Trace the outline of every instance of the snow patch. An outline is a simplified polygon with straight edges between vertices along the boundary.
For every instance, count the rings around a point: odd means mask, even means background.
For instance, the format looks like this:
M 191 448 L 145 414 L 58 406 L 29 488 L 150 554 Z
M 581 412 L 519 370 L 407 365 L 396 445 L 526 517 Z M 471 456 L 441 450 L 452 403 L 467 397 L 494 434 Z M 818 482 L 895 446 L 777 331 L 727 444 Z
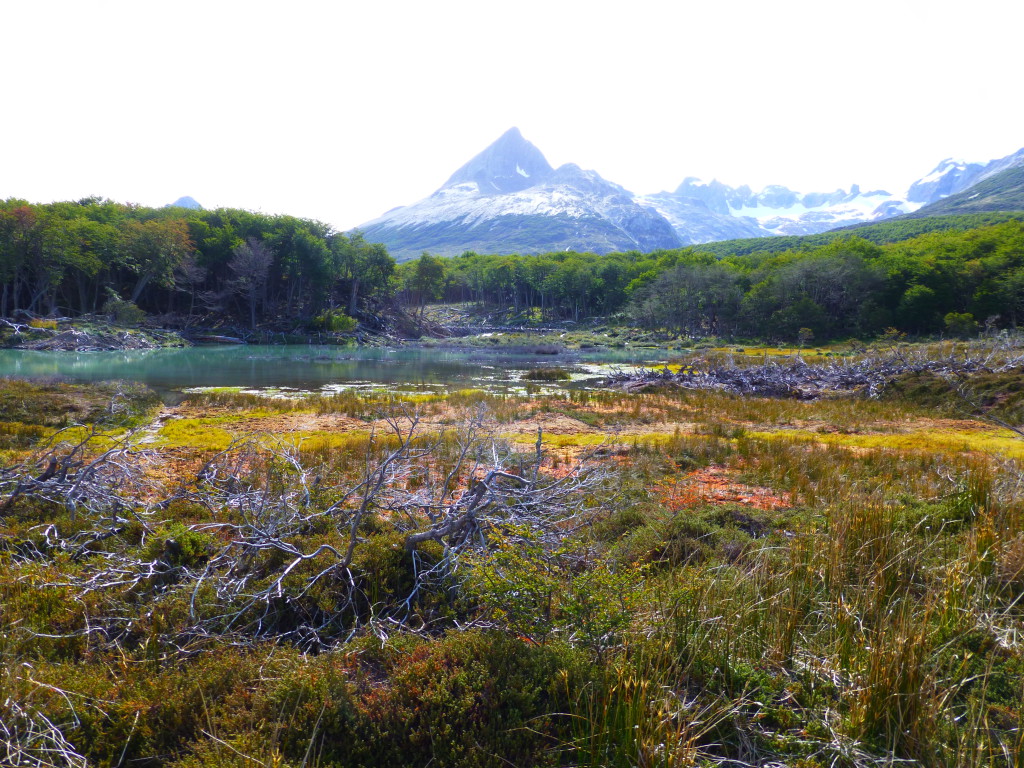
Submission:
M 802 234 L 845 225 L 884 218 L 886 214 L 878 209 L 889 203 L 907 212 L 921 206 L 909 204 L 903 199 L 877 190 L 873 190 L 839 202 L 809 207 L 799 200 L 787 207 L 756 206 L 730 207 L 730 212 L 734 217 L 754 219 L 759 226 L 775 234 Z
M 518 163 L 516 165 L 516 172 L 520 175 L 525 178 L 529 178 L 529 173 L 520 167 Z
M 915 184 L 922 185 L 938 181 L 952 171 L 963 171 L 967 169 L 966 165 L 959 163 L 953 163 L 948 165 L 943 166 L 917 181 Z

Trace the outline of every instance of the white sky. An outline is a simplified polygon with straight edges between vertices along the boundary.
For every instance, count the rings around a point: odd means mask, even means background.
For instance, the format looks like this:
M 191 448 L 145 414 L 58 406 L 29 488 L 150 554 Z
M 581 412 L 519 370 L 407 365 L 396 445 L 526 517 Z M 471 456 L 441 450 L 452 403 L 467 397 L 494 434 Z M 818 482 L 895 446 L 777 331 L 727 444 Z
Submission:
M 556 165 L 572 161 L 640 194 L 675 188 L 688 175 L 759 188 L 773 182 L 802 191 L 827 191 L 852 184 L 899 193 L 947 156 L 986 161 L 1024 147 L 1021 41 L 1024 4 L 1018 0 L 857 0 L 702 0 L 569 0 L 358 2 L 191 0 L 108 2 L 97 0 L 4 2 L 0 8 L 1 104 L 0 196 L 43 202 L 93 195 L 157 206 L 189 194 L 206 207 L 228 206 L 317 218 L 344 230 L 432 193 L 457 168 L 514 124 Z

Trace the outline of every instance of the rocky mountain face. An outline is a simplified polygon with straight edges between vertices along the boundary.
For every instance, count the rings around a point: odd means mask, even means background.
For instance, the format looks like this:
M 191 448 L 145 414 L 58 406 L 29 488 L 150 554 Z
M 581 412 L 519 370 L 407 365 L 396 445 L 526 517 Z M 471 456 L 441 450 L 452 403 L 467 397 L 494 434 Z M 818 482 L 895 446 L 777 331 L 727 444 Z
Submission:
M 735 238 L 812 234 L 839 227 L 910 213 L 962 191 L 1004 171 L 1024 165 L 1024 151 L 984 164 L 944 160 L 928 175 L 913 183 L 903 196 L 882 190 L 862 191 L 858 185 L 829 192 L 801 193 L 775 184 L 756 192 L 746 185 L 734 188 L 719 182 L 688 177 L 673 191 L 638 197 L 594 172 L 569 163 L 554 170 L 538 149 L 513 128 L 455 172 L 448 181 L 427 199 L 393 210 L 359 228 L 370 242 L 383 242 L 398 261 L 415 257 L 424 251 L 451 256 L 470 250 L 485 253 L 526 253 L 574 250 L 601 253 L 629 250 L 647 251 Z
M 912 215 L 916 216 L 926 216 L 977 213 L 993 211 L 1024 210 L 1024 156 L 1018 153 L 1014 157 L 1020 156 L 1018 162 L 983 178 L 966 188 L 923 207 Z
M 942 199 L 959 193 L 993 176 L 1011 168 L 1018 167 L 1024 164 L 1024 148 L 1011 155 L 986 163 L 968 163 L 951 159 L 943 160 L 931 173 L 912 184 L 907 193 L 907 201 L 924 205 L 932 204 Z
M 360 227 L 368 241 L 384 243 L 397 260 L 412 258 L 425 251 L 440 255 L 457 255 L 468 250 L 490 253 L 526 253 L 572 249 L 601 253 L 636 249 L 644 251 L 677 247 L 682 243 L 669 223 L 655 211 L 638 203 L 629 191 L 571 163 L 553 170 L 540 151 L 513 128 L 456 172 L 435 194 L 410 206 L 398 208 Z
M 664 192 L 639 198 L 640 202 L 651 207 L 669 220 L 685 243 L 694 244 L 713 240 L 778 235 L 796 235 L 813 234 L 837 227 L 885 218 L 909 212 L 919 207 L 884 190 L 862 191 L 856 183 L 849 190 L 841 189 L 826 193 L 819 192 L 803 194 L 780 185 L 771 185 L 756 193 L 747 186 L 733 188 L 716 181 L 707 183 L 689 176 L 674 192 Z M 696 202 L 704 205 L 714 216 L 709 218 Z

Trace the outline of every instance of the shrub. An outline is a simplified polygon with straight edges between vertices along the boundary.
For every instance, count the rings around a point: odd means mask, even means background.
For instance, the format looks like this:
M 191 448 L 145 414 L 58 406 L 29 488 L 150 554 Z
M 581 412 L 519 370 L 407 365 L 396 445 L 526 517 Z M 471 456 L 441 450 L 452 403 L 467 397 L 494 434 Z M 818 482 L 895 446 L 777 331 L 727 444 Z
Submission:
M 549 737 L 559 726 L 554 713 L 567 711 L 567 693 L 577 686 L 582 668 L 578 654 L 559 644 L 541 646 L 501 633 L 466 632 L 449 635 L 438 641 L 425 643 L 395 658 L 387 684 L 369 692 L 358 704 L 360 719 L 356 733 L 361 737 L 349 742 L 352 755 L 324 753 L 327 760 L 349 759 L 345 764 L 367 765 L 472 766 L 538 765 L 549 747 Z M 345 744 L 325 733 L 325 744 Z
M 357 321 L 340 310 L 327 310 L 314 318 L 313 324 L 316 329 L 324 331 L 334 332 L 349 333 L 355 331 L 358 325 Z
M 173 565 L 195 567 L 205 562 L 214 547 L 215 539 L 210 533 L 192 530 L 185 524 L 175 521 L 158 529 L 150 539 L 146 553 L 149 559 L 155 559 L 161 556 L 170 556 Z M 167 541 L 175 541 L 177 546 L 167 549 Z
M 960 313 L 950 312 L 944 316 L 944 323 L 946 331 L 949 335 L 959 338 L 967 338 L 977 335 L 979 329 L 979 325 L 975 320 L 971 313 Z
M 537 381 L 563 381 L 572 379 L 569 371 L 561 368 L 535 368 L 529 370 L 521 376 L 522 380 Z
M 126 325 L 139 325 L 147 318 L 145 312 L 132 302 L 123 299 L 111 290 L 107 300 L 103 305 L 101 311 L 112 318 L 114 322 Z

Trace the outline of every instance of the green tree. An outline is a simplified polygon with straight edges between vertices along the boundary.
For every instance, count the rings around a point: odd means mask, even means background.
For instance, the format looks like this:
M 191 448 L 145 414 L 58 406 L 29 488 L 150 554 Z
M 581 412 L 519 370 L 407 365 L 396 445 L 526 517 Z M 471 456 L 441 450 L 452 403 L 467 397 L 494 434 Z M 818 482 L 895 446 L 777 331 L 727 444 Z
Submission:
M 330 238 L 329 245 L 334 256 L 339 281 L 345 294 L 348 315 L 353 316 L 358 312 L 358 301 L 362 296 L 383 295 L 390 293 L 396 265 L 394 261 L 388 254 L 384 245 L 378 243 L 374 244 L 366 242 L 361 233 L 355 232 L 350 235 L 336 234 Z
M 906 329 L 918 333 L 925 333 L 935 330 L 938 324 L 940 304 L 937 294 L 932 288 L 922 285 L 912 285 L 904 292 L 897 309 L 897 319 L 900 328 Z
M 971 313 L 963 313 L 949 312 L 944 317 L 944 324 L 946 331 L 949 335 L 961 338 L 968 338 L 977 335 L 979 329 L 979 325 L 975 320 Z
M 123 249 L 126 264 L 137 277 L 128 300 L 135 303 L 151 282 L 167 288 L 173 287 L 174 269 L 194 251 L 194 245 L 190 238 L 186 223 L 179 219 L 154 220 L 145 221 L 129 220 L 122 231 Z
M 248 238 L 245 242 L 234 249 L 230 267 L 234 275 L 231 286 L 245 298 L 249 309 L 250 327 L 255 329 L 257 322 L 257 306 L 263 297 L 263 293 L 274 257 L 273 253 L 267 244 L 254 238 Z
M 444 261 L 425 252 L 414 264 L 411 275 L 410 286 L 418 297 L 421 319 L 424 313 L 426 302 L 441 298 L 444 289 L 446 272 Z

